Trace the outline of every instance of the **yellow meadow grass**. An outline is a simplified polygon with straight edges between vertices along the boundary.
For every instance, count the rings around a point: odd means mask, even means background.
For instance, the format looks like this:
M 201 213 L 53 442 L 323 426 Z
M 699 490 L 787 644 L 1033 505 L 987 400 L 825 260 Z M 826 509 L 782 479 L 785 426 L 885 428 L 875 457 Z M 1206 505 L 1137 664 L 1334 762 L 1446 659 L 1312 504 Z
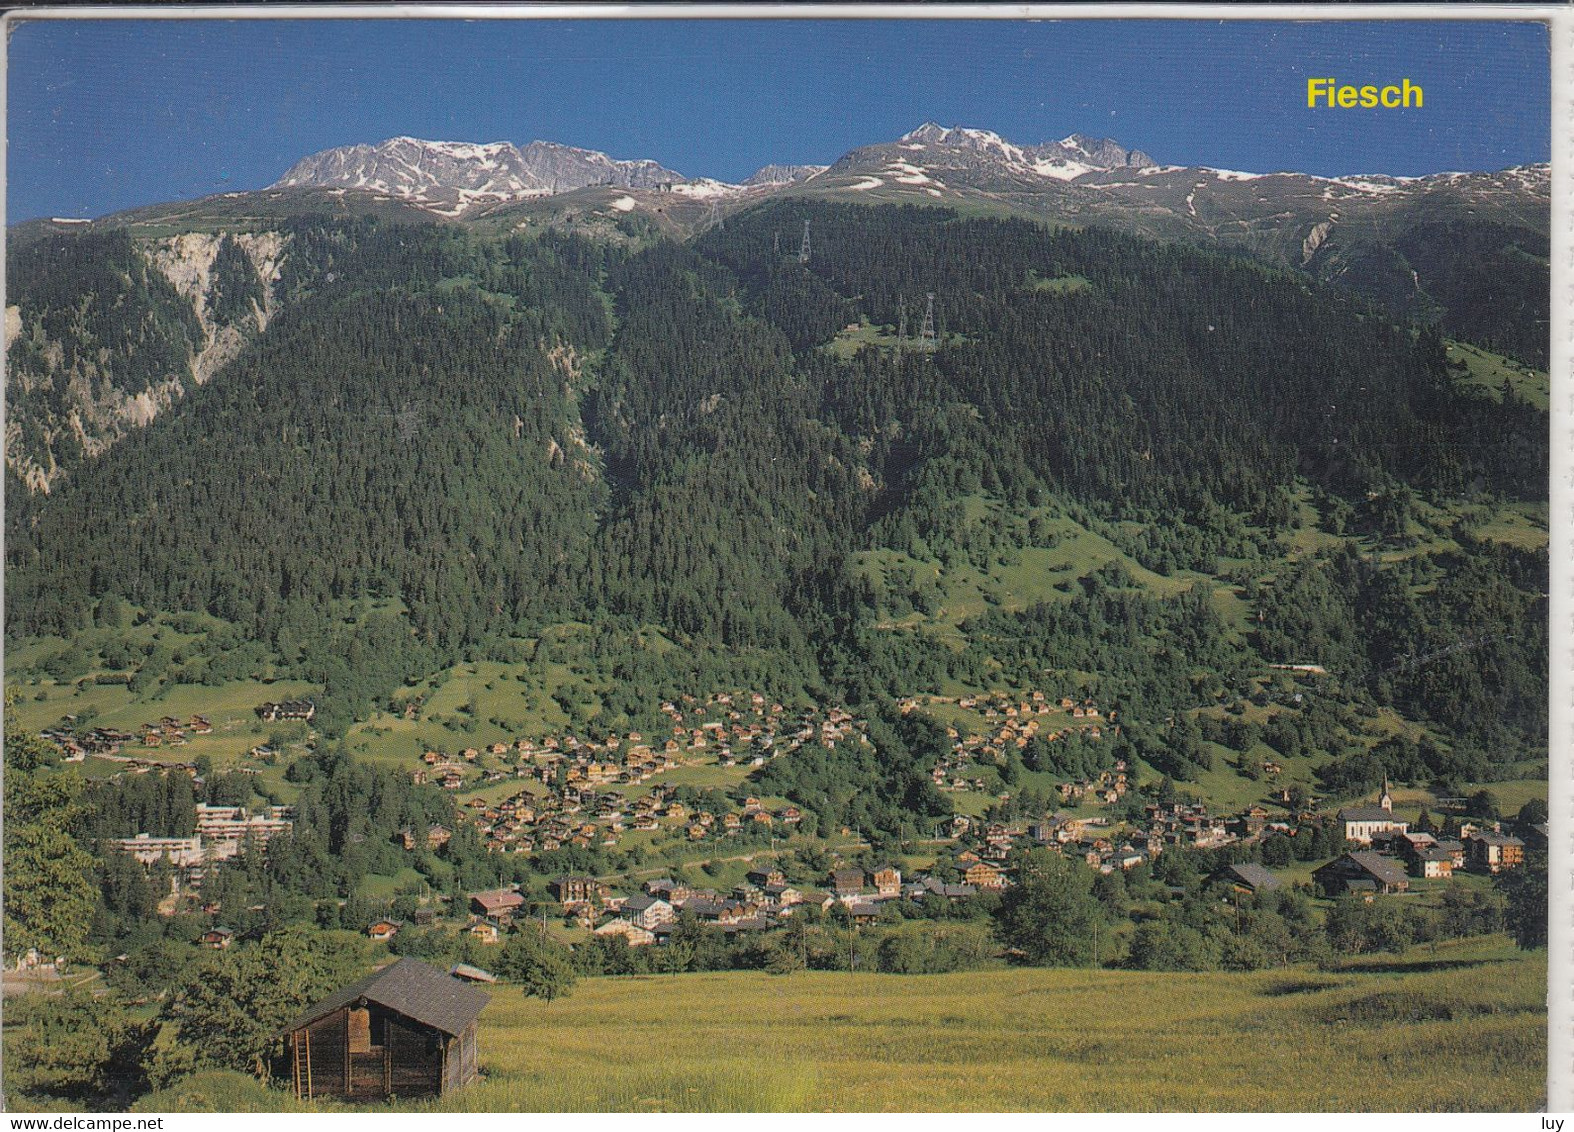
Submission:
M 440 1100 L 393 1105 L 423 1111 L 780 1111 L 1073 1110 L 1173 1111 L 1531 1111 L 1543 1102 L 1545 1073 L 1545 953 L 1520 954 L 1499 938 L 1377 959 L 1334 972 L 1297 969 L 1243 974 L 1003 969 L 936 976 L 810 973 L 781 976 L 742 972 L 581 980 L 570 997 L 547 1004 L 501 986 L 481 1019 L 482 1081 Z M 266 1107 L 268 1090 L 247 1093 L 245 1107 Z

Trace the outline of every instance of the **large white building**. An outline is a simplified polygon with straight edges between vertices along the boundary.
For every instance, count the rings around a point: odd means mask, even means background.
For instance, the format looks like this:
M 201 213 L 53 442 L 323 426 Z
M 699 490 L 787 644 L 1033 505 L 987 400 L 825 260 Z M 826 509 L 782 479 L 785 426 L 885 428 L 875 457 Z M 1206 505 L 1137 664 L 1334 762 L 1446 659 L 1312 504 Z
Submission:
M 1410 822 L 1395 818 L 1392 812 L 1392 800 L 1386 780 L 1377 806 L 1363 806 L 1341 809 L 1336 816 L 1343 826 L 1345 839 L 1367 845 L 1371 843 L 1375 835 L 1385 833 L 1401 834 L 1408 831 Z

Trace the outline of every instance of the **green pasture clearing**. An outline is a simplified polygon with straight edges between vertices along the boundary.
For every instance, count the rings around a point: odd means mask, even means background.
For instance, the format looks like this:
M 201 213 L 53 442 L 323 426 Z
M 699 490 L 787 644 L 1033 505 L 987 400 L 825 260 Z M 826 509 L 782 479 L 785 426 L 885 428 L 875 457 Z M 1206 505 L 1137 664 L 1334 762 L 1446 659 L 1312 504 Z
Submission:
M 137 740 L 122 747 L 122 755 L 170 761 L 192 761 L 205 754 L 220 768 L 240 762 L 251 748 L 263 743 L 275 732 L 298 736 L 300 724 L 261 722 L 254 709 L 263 702 L 312 697 L 319 688 L 303 681 L 238 681 L 214 686 L 191 684 L 163 684 L 143 695 L 135 697 L 125 685 L 61 684 L 46 681 L 37 687 L 23 686 L 14 706 L 19 724 L 32 732 L 59 723 L 64 714 L 79 714 L 88 706 L 98 711 L 87 725 L 130 731 L 169 715 L 184 722 L 197 713 L 207 717 L 215 730 L 210 734 L 200 735 L 187 731 L 187 746 L 144 748 Z
M 1474 345 L 1449 339 L 1445 344 L 1449 363 L 1462 363 L 1465 369 L 1456 379 L 1458 384 L 1483 389 L 1501 403 L 1505 381 L 1516 396 L 1542 409 L 1548 409 L 1550 402 L 1550 381 L 1547 373 Z
M 1029 546 L 993 560 L 986 571 L 966 562 L 948 569 L 937 561 L 917 558 L 896 550 L 882 549 L 859 552 L 852 556 L 852 572 L 868 579 L 888 609 L 893 598 L 905 601 L 910 589 L 933 592 L 934 613 L 929 616 L 914 611 L 889 618 L 881 627 L 953 627 L 993 609 L 1017 611 L 1042 602 L 1066 600 L 1076 591 L 1078 580 L 1113 562 L 1123 565 L 1136 584 L 1161 596 L 1174 596 L 1208 577 L 1184 571 L 1168 577 L 1148 570 L 1106 538 L 1065 517 L 1046 517 L 1045 529 L 1057 542 L 1053 547 Z M 1233 624 L 1244 625 L 1245 607 L 1238 597 L 1223 587 L 1214 595 L 1217 608 Z M 976 523 L 984 512 L 1002 510 L 997 502 L 970 496 L 968 518 Z M 1024 517 L 1033 519 L 1038 512 L 1027 512 Z
M 547 1004 L 500 985 L 480 1021 L 482 1081 L 439 1100 L 367 1108 L 423 1111 L 1533 1111 L 1544 1102 L 1546 953 L 1519 953 L 1500 936 L 1354 961 L 1328 973 L 1302 967 L 1246 974 L 1000 969 L 930 977 L 808 972 L 782 976 L 743 972 L 583 979 L 568 998 Z M 294 1099 L 232 1075 L 206 1074 L 143 1100 L 144 1111 L 184 1111 L 221 1106 L 238 1111 L 294 1110 Z
M 401 889 L 418 888 L 425 882 L 425 878 L 415 869 L 407 867 L 402 869 L 395 875 L 366 874 L 360 889 L 360 895 L 372 900 L 388 900 L 396 896 Z
M 1030 271 L 1025 289 L 1033 291 L 1060 294 L 1068 294 L 1093 287 L 1090 280 L 1080 275 L 1074 275 L 1045 278 L 1040 276 L 1035 272 Z
M 1495 509 L 1489 521 L 1470 528 L 1475 537 L 1509 544 L 1526 549 L 1539 549 L 1548 545 L 1549 504 L 1534 502 L 1517 502 L 1503 505 Z
M 1466 796 L 1482 789 L 1488 790 L 1496 797 L 1499 810 L 1506 817 L 1512 817 L 1528 802 L 1533 799 L 1547 801 L 1549 784 L 1545 778 L 1525 778 L 1494 782 L 1472 783 L 1465 787 Z

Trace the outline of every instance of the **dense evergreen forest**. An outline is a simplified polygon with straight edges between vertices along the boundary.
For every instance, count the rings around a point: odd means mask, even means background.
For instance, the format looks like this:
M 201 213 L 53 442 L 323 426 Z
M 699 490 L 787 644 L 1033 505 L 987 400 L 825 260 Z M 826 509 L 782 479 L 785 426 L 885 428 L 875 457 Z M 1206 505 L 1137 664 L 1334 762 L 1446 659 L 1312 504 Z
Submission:
M 1250 262 L 1093 230 L 1073 231 L 917 208 L 791 204 L 748 211 L 686 245 L 640 237 L 610 245 L 563 233 L 490 239 L 454 226 L 301 218 L 288 223 L 279 315 L 224 371 L 44 498 L 12 486 L 7 514 L 7 634 L 72 636 L 108 601 L 219 618 L 218 647 L 184 667 L 185 677 L 297 676 L 325 686 L 322 725 L 332 735 L 408 679 L 567 619 L 625 627 L 653 623 L 697 653 L 735 659 L 777 686 L 812 687 L 847 702 L 1052 669 L 1091 673 L 1140 728 L 1233 691 L 1268 661 L 1337 665 L 1346 693 L 1393 705 L 1485 758 L 1522 758 L 1544 740 L 1546 555 L 1466 538 L 1403 556 L 1423 509 L 1547 497 L 1547 414 L 1508 394 L 1501 403 L 1453 383 L 1438 336 L 1392 322 L 1358 300 Z M 961 649 L 882 624 L 881 600 L 851 563 L 859 552 L 892 551 L 946 570 L 1045 543 L 1044 514 L 1077 521 L 1160 575 L 1234 576 L 1257 621 L 1245 635 L 1220 621 L 1203 586 L 1164 599 L 1113 571 L 1079 579 L 1062 600 L 969 619 Z M 179 307 L 118 237 L 61 237 L 49 263 L 19 264 L 62 294 L 141 287 L 154 307 Z M 1286 559 L 1309 493 L 1325 533 L 1364 537 L 1368 547 Z M 140 332 L 96 306 L 95 342 L 156 332 L 181 342 L 175 314 Z M 967 517 L 967 501 L 984 497 L 1016 517 L 985 536 Z M 219 298 L 232 305 L 257 298 L 228 259 Z M 904 759 L 887 756 L 885 802 L 903 796 Z M 854 352 L 827 348 L 850 325 L 878 340 Z M 919 320 L 934 295 L 936 345 L 921 349 Z M 154 679 L 173 662 L 150 653 L 125 659 Z M 809 220 L 814 255 L 781 254 Z

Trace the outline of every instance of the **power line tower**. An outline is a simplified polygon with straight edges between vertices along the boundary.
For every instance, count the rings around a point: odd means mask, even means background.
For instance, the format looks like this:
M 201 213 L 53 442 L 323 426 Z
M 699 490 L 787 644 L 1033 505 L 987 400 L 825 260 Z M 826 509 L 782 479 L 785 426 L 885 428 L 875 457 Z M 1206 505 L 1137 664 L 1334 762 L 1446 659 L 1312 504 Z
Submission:
M 898 317 L 897 338 L 899 347 L 906 342 L 908 328 L 907 309 L 904 295 L 898 297 Z
M 810 222 L 806 219 L 804 222 L 804 229 L 798 258 L 800 263 L 806 265 L 809 261 L 811 252 L 810 233 Z
M 773 256 L 780 257 L 780 233 L 777 229 L 773 234 Z
M 931 350 L 936 347 L 936 336 L 934 320 L 934 294 L 930 291 L 926 296 L 926 308 L 920 336 L 922 347 Z

